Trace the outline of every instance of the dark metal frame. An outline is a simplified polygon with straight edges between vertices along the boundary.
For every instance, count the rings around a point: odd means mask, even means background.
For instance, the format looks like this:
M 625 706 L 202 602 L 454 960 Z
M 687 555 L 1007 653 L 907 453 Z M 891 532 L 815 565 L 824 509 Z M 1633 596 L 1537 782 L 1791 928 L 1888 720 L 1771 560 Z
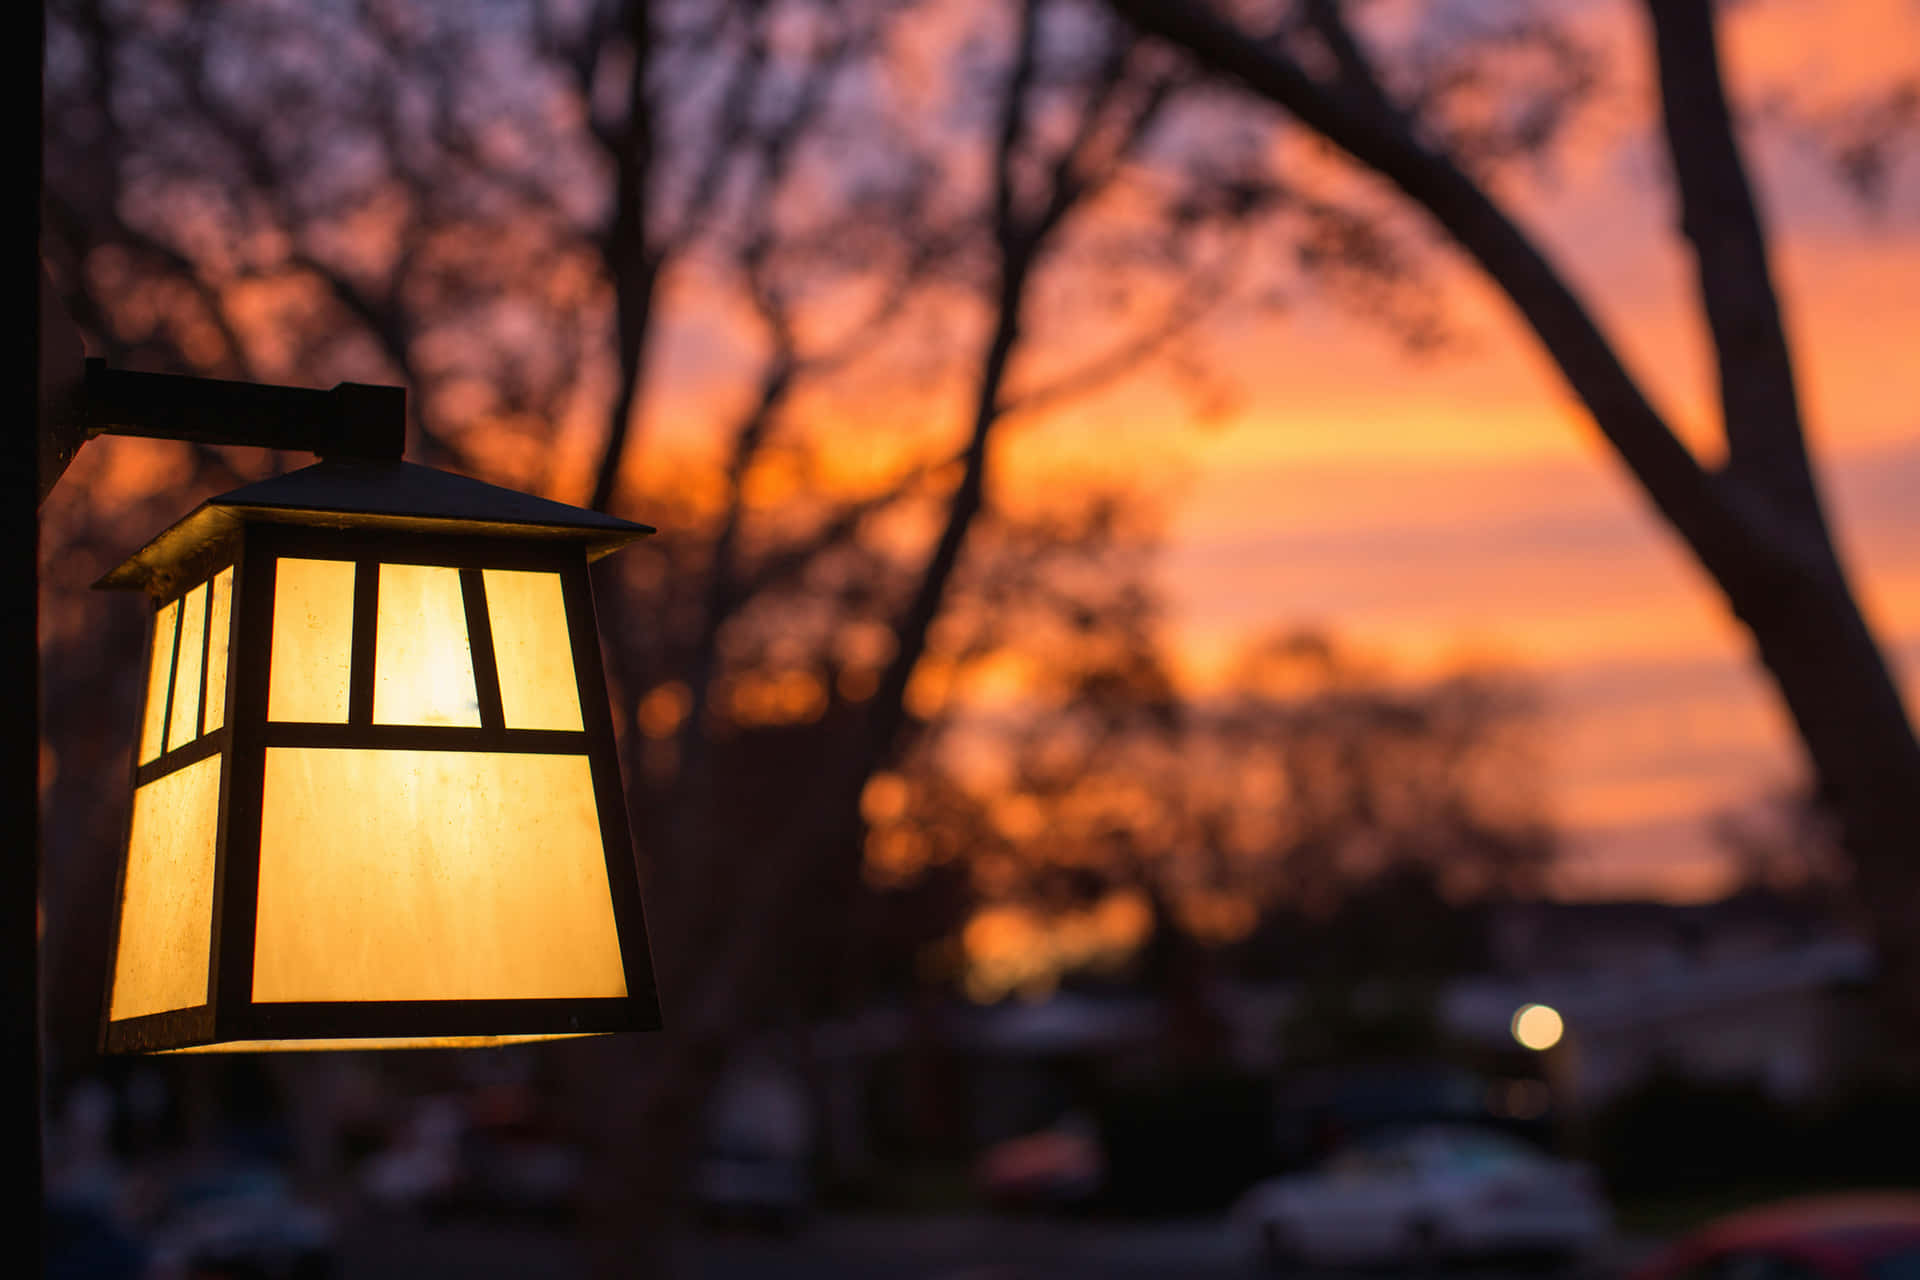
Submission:
M 155 612 L 230 565 L 236 566 L 230 621 L 224 725 L 132 769 L 136 788 L 216 753 L 224 756 L 217 832 L 208 1000 L 203 1006 L 114 1021 L 110 1016 L 115 965 L 110 962 L 100 1041 L 106 1053 L 221 1046 L 225 1042 L 558 1035 L 659 1029 L 661 1024 L 584 549 L 578 544 L 516 541 L 501 536 L 417 535 L 386 530 L 334 529 L 250 522 L 201 561 L 194 579 L 154 602 Z M 589 763 L 627 989 L 626 997 L 315 1003 L 255 1003 L 252 988 L 265 751 L 277 745 L 581 754 Z M 375 725 L 371 720 L 379 563 L 427 564 L 460 569 L 482 724 L 476 727 Z M 285 556 L 357 562 L 347 724 L 270 722 L 267 701 L 276 561 Z M 559 573 L 583 726 L 581 731 L 507 729 L 501 714 L 498 679 L 480 574 L 482 568 L 536 569 Z M 124 844 L 116 904 L 123 898 L 127 858 Z M 109 956 L 118 955 L 118 905 Z
M 86 359 L 76 424 L 86 435 L 113 434 L 312 452 L 323 456 L 398 460 L 404 454 L 405 390 L 397 387 L 343 382 L 330 389 L 299 388 L 112 369 L 101 358 Z

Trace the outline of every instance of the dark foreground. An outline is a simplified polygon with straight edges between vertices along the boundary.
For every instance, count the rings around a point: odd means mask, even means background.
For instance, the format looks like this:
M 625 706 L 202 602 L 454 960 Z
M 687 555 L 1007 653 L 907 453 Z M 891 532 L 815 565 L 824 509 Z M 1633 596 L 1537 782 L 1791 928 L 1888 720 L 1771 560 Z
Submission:
M 1158 1277 L 1244 1280 L 1261 1274 L 1220 1220 L 1141 1225 L 1006 1219 L 982 1215 L 916 1219 L 826 1219 L 790 1236 L 704 1235 L 685 1244 L 680 1274 L 699 1280 L 1134 1280 Z M 567 1280 L 585 1275 L 584 1248 L 564 1235 L 526 1229 L 468 1224 L 426 1227 L 408 1221 L 357 1224 L 343 1239 L 338 1280 L 427 1280 L 441 1275 L 486 1280 L 536 1276 Z M 1445 1280 L 1567 1280 L 1569 1273 L 1482 1266 L 1448 1268 Z M 1579 1269 L 1580 1279 L 1616 1271 L 1603 1263 Z M 1403 1280 L 1392 1272 L 1367 1272 L 1368 1280 Z

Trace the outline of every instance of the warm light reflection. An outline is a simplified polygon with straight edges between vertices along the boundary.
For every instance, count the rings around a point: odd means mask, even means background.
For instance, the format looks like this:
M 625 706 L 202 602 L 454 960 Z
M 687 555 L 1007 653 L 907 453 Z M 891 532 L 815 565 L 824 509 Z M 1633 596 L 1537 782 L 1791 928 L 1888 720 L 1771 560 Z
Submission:
M 680 727 L 691 707 L 691 693 L 682 681 L 670 681 L 653 688 L 640 702 L 636 714 L 642 732 L 649 738 L 662 739 L 672 736 Z
M 1031 796 L 1016 794 L 1007 797 L 991 805 L 990 816 L 994 826 L 1009 841 L 1020 843 L 1031 840 L 1039 834 L 1046 824 L 1046 815 L 1041 805 Z
M 1124 891 L 1111 893 L 1089 908 L 1046 917 L 1018 905 L 989 907 L 978 911 L 963 929 L 961 940 L 966 962 L 965 986 L 970 999 L 988 1003 L 1014 993 L 1035 998 L 1049 993 L 1062 974 L 1073 971 L 1109 969 L 1123 962 L 1146 940 L 1152 928 L 1151 910 L 1138 893 Z
M 878 825 L 895 821 L 905 813 L 909 798 L 909 789 L 906 780 L 896 773 L 884 771 L 873 775 L 864 788 L 861 799 L 861 814 L 868 823 Z
M 870 832 L 866 842 L 863 872 L 870 883 L 882 886 L 897 886 L 908 883 L 926 868 L 930 850 L 927 839 L 912 826 L 890 826 Z
M 1244 897 L 1222 894 L 1196 894 L 1180 902 L 1178 908 L 1182 924 L 1193 936 L 1211 945 L 1221 945 L 1241 940 L 1250 933 L 1258 922 L 1259 914 L 1256 904 Z
M 806 723 L 817 719 L 826 710 L 826 688 L 818 677 L 802 670 L 772 673 L 746 673 L 729 684 L 727 705 L 732 718 L 743 725 L 772 725 Z

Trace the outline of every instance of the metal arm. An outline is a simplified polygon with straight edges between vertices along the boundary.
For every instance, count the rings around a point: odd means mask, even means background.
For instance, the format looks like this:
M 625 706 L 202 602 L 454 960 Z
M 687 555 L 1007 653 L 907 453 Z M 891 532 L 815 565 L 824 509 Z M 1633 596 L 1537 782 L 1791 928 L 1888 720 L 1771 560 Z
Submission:
M 343 382 L 328 390 L 280 386 L 108 369 L 103 359 L 87 359 L 79 412 L 88 436 L 118 434 L 309 452 L 330 457 L 400 459 L 404 451 L 405 389 Z
M 342 382 L 329 390 L 269 385 L 109 369 L 103 359 L 87 358 L 78 387 L 69 395 L 67 412 L 54 414 L 42 439 L 41 496 L 42 501 L 85 440 L 105 433 L 305 452 L 333 458 L 400 459 L 405 449 L 406 397 L 405 388 Z

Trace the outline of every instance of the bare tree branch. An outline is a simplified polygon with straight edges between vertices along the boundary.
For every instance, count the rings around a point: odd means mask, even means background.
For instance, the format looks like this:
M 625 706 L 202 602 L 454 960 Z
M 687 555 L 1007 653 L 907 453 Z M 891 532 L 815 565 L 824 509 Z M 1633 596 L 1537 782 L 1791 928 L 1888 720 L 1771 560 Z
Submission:
M 1736 577 L 1751 571 L 1750 547 L 1772 533 L 1763 514 L 1742 503 L 1698 464 L 1631 377 L 1598 323 L 1538 246 L 1452 161 L 1420 143 L 1389 115 L 1376 111 L 1358 112 L 1312 79 L 1295 61 L 1244 34 L 1203 7 L 1158 0 L 1110 0 L 1111 6 L 1145 30 L 1187 50 L 1210 69 L 1242 82 L 1394 183 L 1445 228 L 1507 292 L 1608 439 L 1639 480 L 1657 508 L 1718 573 Z
M 1110 350 L 1046 382 L 1016 391 L 1003 398 L 998 411 L 1005 416 L 1026 416 L 1113 382 L 1169 348 L 1175 340 L 1186 334 L 1224 297 L 1233 283 L 1231 267 L 1225 265 L 1195 274 L 1182 283 L 1180 296 L 1169 305 L 1161 319 Z
M 615 297 L 617 386 L 589 503 L 595 510 L 608 510 L 613 503 L 639 397 L 646 343 L 651 324 L 654 297 L 664 261 L 659 249 L 648 241 L 648 207 L 655 179 L 654 106 L 648 92 L 648 74 L 656 44 L 651 0 L 627 0 L 622 23 L 632 62 L 623 125 L 610 152 L 615 170 L 613 210 L 603 249 Z
M 1764 496 L 1784 520 L 1806 524 L 1824 542 L 1825 524 L 1806 449 L 1793 367 L 1773 285 L 1759 213 L 1739 152 L 1723 87 L 1710 0 L 1649 0 L 1646 7 L 1654 33 L 1665 129 L 1682 208 L 1681 228 L 1694 249 L 1699 275 L 1699 293 L 1712 333 L 1729 456 L 1728 472 L 1750 491 Z

